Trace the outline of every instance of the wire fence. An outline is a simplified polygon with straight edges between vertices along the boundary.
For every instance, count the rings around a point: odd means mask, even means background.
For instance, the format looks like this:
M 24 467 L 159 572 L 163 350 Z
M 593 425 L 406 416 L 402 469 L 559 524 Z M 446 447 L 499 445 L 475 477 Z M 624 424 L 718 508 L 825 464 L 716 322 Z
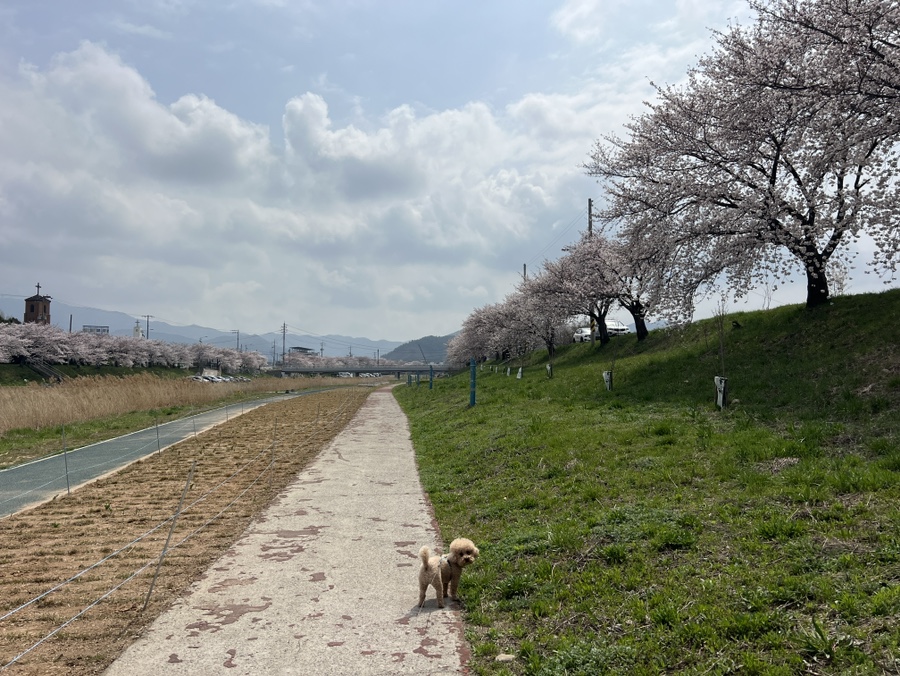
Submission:
M 185 506 L 179 505 L 175 512 L 93 563 L 84 567 L 61 582 L 29 598 L 0 616 L 0 628 L 27 610 L 46 604 L 49 598 L 128 553 L 133 552 L 142 544 L 152 545 L 155 537 L 168 526 L 174 529 L 176 518 L 193 516 L 196 522 L 170 546 L 168 540 L 161 550 L 143 553 L 130 571 L 116 570 L 114 575 L 122 579 L 85 604 L 75 614 L 56 625 L 39 638 L 0 665 L 0 672 L 10 668 L 71 625 L 118 591 L 157 565 L 158 569 L 165 555 L 184 546 L 203 533 L 225 515 L 240 505 L 254 511 L 254 501 L 259 499 L 260 495 L 250 496 L 254 489 L 263 490 L 271 498 L 272 479 L 278 462 L 277 448 L 283 457 L 294 450 L 289 444 L 290 434 L 279 440 L 279 419 L 275 414 L 271 438 L 233 472 L 209 488 Z M 330 427 L 343 426 L 349 419 L 349 413 L 355 412 L 361 401 L 345 396 L 336 408 L 330 412 Z M 227 490 L 234 491 L 234 496 L 224 498 L 224 505 L 215 505 L 213 509 L 205 512 L 200 509 L 210 498 L 219 497 Z M 305 436 L 309 442 L 320 424 L 320 407 L 316 405 L 314 420 L 308 420 Z M 185 495 L 194 477 L 194 460 L 184 488 Z M 149 602 L 153 589 L 152 584 L 145 595 L 144 610 Z M 260 487 L 268 476 L 269 490 Z
M 5 518 L 25 507 L 63 492 L 69 493 L 71 488 L 161 449 L 197 433 L 198 423 L 201 430 L 228 420 L 238 414 L 238 405 L 227 406 L 160 424 L 110 440 L 72 450 L 66 448 L 64 426 L 61 433 L 62 452 L 22 465 L 0 471 L 0 518 Z M 243 402 L 239 405 L 241 414 L 264 404 L 285 399 L 283 396 L 259 401 Z

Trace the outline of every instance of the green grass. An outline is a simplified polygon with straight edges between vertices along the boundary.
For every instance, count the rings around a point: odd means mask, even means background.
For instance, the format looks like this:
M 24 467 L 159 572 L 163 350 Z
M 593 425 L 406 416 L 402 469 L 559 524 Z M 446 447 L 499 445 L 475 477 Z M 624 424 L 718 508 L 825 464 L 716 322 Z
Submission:
M 53 368 L 65 376 L 73 378 L 87 376 L 129 376 L 139 372 L 152 374 L 162 378 L 178 379 L 191 375 L 198 369 L 182 369 L 158 366 L 146 367 L 87 366 L 64 364 L 52 364 Z M 0 386 L 6 386 L 25 385 L 30 382 L 40 382 L 44 380 L 42 376 L 27 366 L 19 364 L 0 364 Z
M 713 377 L 720 374 L 719 336 L 712 319 L 675 331 L 657 331 L 639 345 L 633 336 L 614 339 L 604 347 L 581 344 L 563 347 L 554 360 L 554 379 L 545 377 L 546 352 L 531 355 L 521 381 L 487 365 L 477 371 L 477 405 L 469 408 L 469 372 L 427 385 L 395 388 L 395 394 L 409 417 L 421 475 L 446 541 L 461 535 L 474 539 L 482 555 L 465 573 L 461 586 L 474 673 L 554 675 L 620 673 L 883 674 L 900 670 L 900 296 L 896 292 L 837 298 L 833 304 L 813 311 L 796 306 L 730 315 L 724 332 L 726 373 L 733 404 L 723 412 L 716 409 Z M 614 391 L 605 390 L 601 373 L 615 365 Z M 517 656 L 512 664 L 494 661 L 499 652 Z

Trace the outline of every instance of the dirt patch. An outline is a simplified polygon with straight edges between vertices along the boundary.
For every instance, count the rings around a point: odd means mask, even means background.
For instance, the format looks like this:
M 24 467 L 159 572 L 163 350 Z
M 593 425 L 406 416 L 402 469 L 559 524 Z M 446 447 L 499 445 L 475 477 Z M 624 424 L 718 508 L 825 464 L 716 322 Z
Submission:
M 97 674 L 102 672 L 134 639 L 236 541 L 249 524 L 346 425 L 372 390 L 353 388 L 306 395 L 253 410 L 203 434 L 180 443 L 132 465 L 119 472 L 38 507 L 0 521 L 0 668 L 21 656 L 4 674 Z M 195 470 L 146 611 L 144 604 L 192 465 Z

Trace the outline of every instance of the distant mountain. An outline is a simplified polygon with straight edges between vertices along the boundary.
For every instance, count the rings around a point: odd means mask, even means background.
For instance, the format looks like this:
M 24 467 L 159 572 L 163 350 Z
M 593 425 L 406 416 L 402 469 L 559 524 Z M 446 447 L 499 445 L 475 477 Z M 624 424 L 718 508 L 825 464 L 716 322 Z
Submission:
M 443 363 L 446 359 L 447 343 L 457 334 L 453 333 L 442 337 L 434 336 L 428 336 L 402 344 L 394 350 L 382 356 L 386 359 L 403 362 Z
M 244 334 L 195 325 L 180 326 L 153 320 L 152 316 L 149 325 L 149 338 L 171 343 L 189 343 L 202 342 L 225 348 L 229 347 L 258 352 L 272 361 L 273 355 L 280 362 L 282 351 L 289 352 L 291 347 L 301 347 L 329 357 L 351 356 L 378 358 L 386 358 L 386 354 L 402 345 L 402 341 L 372 340 L 367 338 L 338 335 L 313 336 L 288 333 Z M 136 327 L 147 334 L 148 325 L 146 319 L 120 312 L 73 306 L 53 300 L 50 307 L 51 323 L 65 330 L 80 331 L 87 325 L 107 326 L 111 335 L 133 335 Z M 4 316 L 22 320 L 24 315 L 24 299 L 0 295 L 0 311 Z M 421 355 L 417 354 L 416 359 L 421 359 Z
M 373 340 L 367 338 L 336 335 L 317 336 L 275 333 L 247 336 L 241 335 L 241 344 L 252 346 L 248 348 L 258 351 L 271 359 L 274 352 L 276 360 L 280 360 L 282 351 L 289 352 L 292 347 L 304 348 L 327 357 L 339 357 L 350 356 L 377 359 L 386 358 L 385 354 L 401 345 L 401 341 Z M 234 342 L 235 337 L 231 334 L 230 339 Z

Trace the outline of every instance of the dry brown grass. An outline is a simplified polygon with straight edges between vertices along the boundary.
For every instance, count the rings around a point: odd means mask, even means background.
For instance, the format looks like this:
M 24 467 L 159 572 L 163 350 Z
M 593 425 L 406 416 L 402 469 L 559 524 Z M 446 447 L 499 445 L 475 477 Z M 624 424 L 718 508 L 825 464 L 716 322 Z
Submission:
M 273 391 L 280 388 L 315 387 L 324 385 L 324 379 L 311 379 L 284 381 L 272 378 L 260 378 L 245 382 L 210 383 L 194 381 L 190 379 L 167 379 L 149 374 L 141 374 L 125 377 L 103 376 L 72 379 L 52 386 L 34 384 L 22 387 L 0 387 L 0 435 L 14 429 L 39 429 L 78 422 L 101 419 L 133 412 L 176 406 L 201 407 L 231 397 Z M 333 378 L 327 384 L 334 385 Z

